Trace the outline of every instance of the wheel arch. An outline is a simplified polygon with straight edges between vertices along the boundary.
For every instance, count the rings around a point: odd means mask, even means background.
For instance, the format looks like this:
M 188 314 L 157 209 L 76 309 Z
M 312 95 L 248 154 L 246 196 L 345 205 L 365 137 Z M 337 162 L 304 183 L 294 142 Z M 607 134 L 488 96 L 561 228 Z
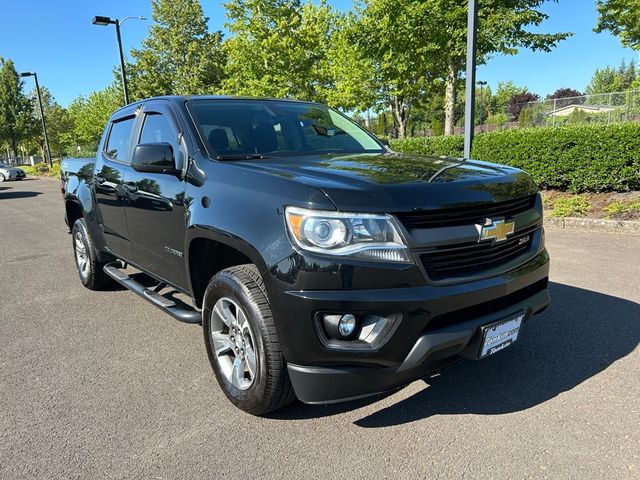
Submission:
M 70 232 L 74 224 L 79 218 L 83 218 L 85 216 L 84 211 L 80 202 L 77 198 L 73 197 L 67 197 L 65 200 L 65 219 Z
M 186 247 L 185 251 L 187 257 L 185 261 L 190 289 L 197 306 L 201 307 L 204 293 L 211 278 L 218 272 L 229 267 L 250 263 L 255 265 L 261 274 L 267 269 L 267 265 L 262 256 L 254 247 L 243 239 L 204 227 L 194 227 L 187 230 Z

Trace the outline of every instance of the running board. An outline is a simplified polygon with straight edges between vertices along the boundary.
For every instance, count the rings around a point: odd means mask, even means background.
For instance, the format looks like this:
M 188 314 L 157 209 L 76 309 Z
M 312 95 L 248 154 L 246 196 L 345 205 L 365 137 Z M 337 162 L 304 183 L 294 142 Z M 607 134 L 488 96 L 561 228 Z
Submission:
M 172 317 L 177 320 L 186 323 L 201 324 L 201 316 L 200 312 L 179 307 L 175 302 L 161 295 L 157 292 L 142 285 L 134 280 L 120 269 L 121 263 L 117 261 L 104 265 L 104 272 L 126 288 L 130 290 L 146 300 L 153 305 L 159 308 Z

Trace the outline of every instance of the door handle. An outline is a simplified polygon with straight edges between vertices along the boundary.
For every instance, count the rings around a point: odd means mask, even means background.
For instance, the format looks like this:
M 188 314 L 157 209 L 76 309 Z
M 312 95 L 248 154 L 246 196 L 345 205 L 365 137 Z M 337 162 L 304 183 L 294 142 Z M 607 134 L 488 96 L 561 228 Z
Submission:
M 124 188 L 127 192 L 132 193 L 134 193 L 138 191 L 138 188 L 135 184 L 131 183 L 126 183 L 125 185 L 124 183 Z

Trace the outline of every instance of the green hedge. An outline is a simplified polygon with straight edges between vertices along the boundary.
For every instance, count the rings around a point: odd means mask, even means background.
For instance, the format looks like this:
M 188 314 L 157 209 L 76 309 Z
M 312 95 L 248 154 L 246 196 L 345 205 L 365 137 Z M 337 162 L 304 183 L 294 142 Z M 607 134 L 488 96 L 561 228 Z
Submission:
M 509 165 L 527 170 L 541 187 L 559 188 L 577 192 L 619 191 L 640 190 L 640 123 L 630 122 L 610 125 L 582 125 L 550 128 L 516 129 L 480 134 L 475 137 L 472 158 Z M 392 141 L 391 146 L 397 151 L 461 157 L 463 148 L 463 136 L 458 136 L 444 137 L 426 137 Z
M 402 140 L 391 140 L 390 145 L 394 150 L 402 152 L 443 156 L 460 157 L 463 155 L 464 140 L 462 135 L 454 135 L 450 136 L 415 137 Z

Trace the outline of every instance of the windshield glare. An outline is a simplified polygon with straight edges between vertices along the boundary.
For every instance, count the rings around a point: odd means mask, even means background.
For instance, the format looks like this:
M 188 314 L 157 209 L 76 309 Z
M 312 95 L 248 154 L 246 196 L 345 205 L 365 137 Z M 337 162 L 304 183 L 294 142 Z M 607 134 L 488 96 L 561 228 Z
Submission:
M 288 156 L 331 153 L 353 153 L 384 152 L 383 147 L 364 130 L 355 123 L 332 109 L 316 104 L 283 101 L 231 100 L 194 100 L 188 104 L 197 126 L 210 154 L 214 157 L 263 154 L 267 156 Z

